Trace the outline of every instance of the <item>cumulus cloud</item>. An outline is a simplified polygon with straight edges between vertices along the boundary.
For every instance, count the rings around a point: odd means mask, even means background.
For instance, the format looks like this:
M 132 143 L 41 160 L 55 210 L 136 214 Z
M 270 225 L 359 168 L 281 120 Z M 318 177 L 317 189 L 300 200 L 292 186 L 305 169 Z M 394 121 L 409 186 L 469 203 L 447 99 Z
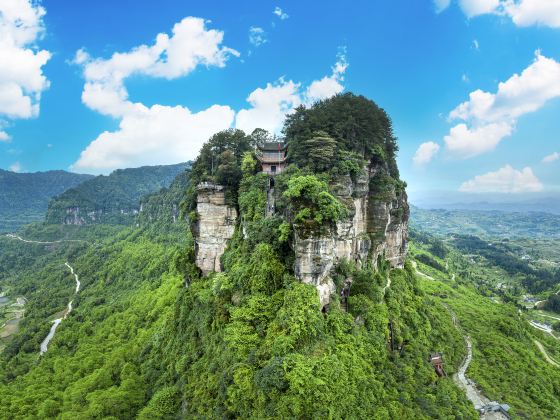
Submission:
M 458 0 L 459 5 L 467 17 L 471 18 L 485 14 L 490 14 L 509 17 L 517 26 L 524 27 L 535 25 L 549 26 L 555 28 L 560 27 L 560 0 Z M 440 12 L 447 8 L 451 2 L 450 0 L 434 0 L 436 7 L 436 12 Z
M 560 153 L 556 152 L 553 153 L 544 157 L 542 161 L 544 163 L 551 163 L 560 159 Z
M 418 166 L 422 166 L 430 162 L 433 158 L 439 151 L 440 147 L 437 143 L 430 141 L 421 144 L 418 148 L 413 158 L 414 164 Z
M 289 17 L 289 15 L 284 12 L 281 8 L 277 6 L 272 13 L 282 20 L 288 19 Z
M 252 92 L 247 99 L 252 108 L 240 110 L 237 114 L 236 121 L 236 127 L 250 133 L 257 127 L 262 128 L 274 133 L 280 131 L 286 115 L 290 113 L 300 104 L 310 105 L 317 101 L 329 98 L 343 91 L 344 74 L 348 66 L 345 55 L 343 50 L 339 55 L 330 75 L 311 82 L 307 88 L 303 87 L 301 83 L 296 83 L 291 80 L 286 81 L 283 77 L 275 83 L 270 83 L 264 88 L 259 88 Z
M 0 142 L 9 142 L 11 138 L 10 137 L 5 131 L 0 130 Z
M 229 56 L 239 56 L 238 52 L 222 45 L 223 32 L 206 28 L 206 22 L 201 18 L 187 17 L 173 27 L 172 36 L 163 33 L 158 35 L 152 46 L 142 45 L 124 53 L 115 53 L 108 59 L 93 59 L 83 49 L 78 51 L 73 62 L 83 67 L 85 83 L 81 98 L 84 104 L 97 112 L 120 119 L 118 130 L 101 134 L 83 150 L 78 160 L 72 165 L 72 169 L 98 173 L 125 166 L 139 166 L 145 164 L 168 164 L 193 158 L 205 140 L 213 133 L 232 126 L 235 112 L 228 106 L 215 105 L 196 113 L 183 106 L 166 106 L 157 104 L 150 107 L 130 101 L 124 82 L 127 77 L 138 74 L 171 80 L 189 74 L 198 66 L 224 67 Z
M 267 42 L 266 33 L 263 28 L 257 27 L 250 27 L 249 32 L 249 42 L 256 47 L 257 47 Z
M 285 113 L 292 112 L 295 107 L 310 100 L 312 94 L 299 83 L 282 79 L 252 91 L 247 99 L 250 106 L 236 113 L 230 106 L 217 104 L 196 113 L 184 106 L 168 106 L 159 104 L 148 106 L 130 100 L 124 83 L 131 74 L 171 79 L 187 75 L 198 66 L 224 67 L 229 56 L 238 56 L 237 51 L 222 45 L 223 32 L 206 28 L 206 23 L 203 19 L 188 17 L 174 26 L 172 36 L 160 33 L 152 45 L 142 45 L 124 53 L 115 53 L 108 59 L 92 58 L 83 48 L 77 52 L 73 62 L 83 67 L 85 82 L 81 101 L 96 112 L 119 119 L 119 127 L 114 131 L 103 132 L 84 149 L 71 169 L 93 173 L 106 173 L 117 168 L 155 164 L 168 164 L 194 159 L 203 143 L 215 132 L 235 126 L 249 132 L 258 126 L 273 132 L 278 132 L 284 120 Z M 343 90 L 341 83 L 347 64 L 340 56 L 330 77 L 339 84 L 330 88 L 318 89 L 312 92 L 320 100 Z
M 502 140 L 513 133 L 519 117 L 538 110 L 549 100 L 560 97 L 560 64 L 554 60 L 546 57 L 537 50 L 534 62 L 520 74 L 515 74 L 506 81 L 499 83 L 497 93 L 486 92 L 479 89 L 470 93 L 469 100 L 456 107 L 449 115 L 449 120 L 460 120 L 465 121 L 453 127 L 444 139 L 447 150 L 458 157 L 469 158 L 493 150 Z
M 44 8 L 36 3 L 29 0 L 0 0 L 0 118 L 15 119 L 26 119 L 35 117 L 39 114 L 41 93 L 49 87 L 49 82 L 43 74 L 42 68 L 52 56 L 49 51 L 38 49 L 36 44 L 41 38 L 44 32 L 43 17 L 46 13 Z M 6 133 L 0 130 L 0 139 L 6 141 L 9 137 Z
M 465 182 L 460 186 L 459 191 L 470 193 L 519 193 L 538 192 L 543 190 L 543 185 L 535 175 L 530 167 L 526 167 L 519 171 L 513 168 L 509 165 L 507 165 L 497 171 L 487 173 L 482 175 L 476 176 L 472 179 Z

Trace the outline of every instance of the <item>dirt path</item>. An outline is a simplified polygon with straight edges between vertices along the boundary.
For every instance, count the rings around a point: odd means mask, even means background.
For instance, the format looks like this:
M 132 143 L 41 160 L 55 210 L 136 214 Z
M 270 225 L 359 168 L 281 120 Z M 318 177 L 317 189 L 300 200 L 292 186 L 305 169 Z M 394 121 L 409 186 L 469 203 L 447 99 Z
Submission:
M 425 274 L 418 270 L 417 263 L 415 260 L 411 260 L 411 263 L 417 275 L 421 275 L 420 276 L 432 281 L 434 281 L 436 280 L 432 277 L 426 274 Z
M 548 363 L 554 366 L 559 367 L 560 367 L 560 365 L 549 356 L 544 347 L 538 340 L 534 339 L 533 341 L 540 351 Z

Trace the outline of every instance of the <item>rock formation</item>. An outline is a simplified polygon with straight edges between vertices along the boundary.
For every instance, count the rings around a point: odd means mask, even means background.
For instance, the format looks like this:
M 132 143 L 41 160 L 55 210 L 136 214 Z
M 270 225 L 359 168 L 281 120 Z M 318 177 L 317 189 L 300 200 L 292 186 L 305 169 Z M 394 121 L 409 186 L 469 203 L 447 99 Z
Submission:
M 363 175 L 354 181 L 349 176 L 341 177 L 331 187 L 333 192 L 350 210 L 349 216 L 344 220 L 338 222 L 335 230 L 327 235 L 300 238 L 296 233 L 294 242 L 295 258 L 294 273 L 302 281 L 317 287 L 322 307 L 329 303 L 330 297 L 336 290 L 330 275 L 331 269 L 342 259 L 356 262 L 360 266 L 369 261 L 375 265 L 379 258 L 385 259 L 394 267 L 402 267 L 406 258 L 409 209 L 405 191 L 397 189 L 397 183 L 390 178 L 386 166 L 382 164 L 373 164 L 364 169 Z
M 225 198 L 225 192 L 223 186 L 211 183 L 200 183 L 197 187 L 197 205 L 196 210 L 197 218 L 194 231 L 196 240 L 196 263 L 205 276 L 213 271 L 220 272 L 221 270 L 220 259 L 227 245 L 227 241 L 233 236 L 237 219 L 237 212 L 235 208 L 227 205 Z
M 402 267 L 406 258 L 409 209 L 406 194 L 400 183 L 389 176 L 389 171 L 384 163 L 366 165 L 362 175 L 353 181 L 349 175 L 339 177 L 329 188 L 350 210 L 347 218 L 338 222 L 335 228 L 329 233 L 318 236 L 300 237 L 296 231 L 293 246 L 295 256 L 294 273 L 302 282 L 316 286 L 323 308 L 330 300 L 330 296 L 336 291 L 331 276 L 331 270 L 343 259 L 355 262 L 361 267 L 369 262 L 376 266 L 379 259 L 387 260 L 392 267 Z M 215 271 L 221 271 L 220 258 L 225 250 L 228 241 L 233 236 L 238 216 L 236 209 L 226 203 L 224 190 L 222 186 L 210 183 L 202 183 L 197 186 L 197 218 L 194 230 L 196 242 L 196 263 L 205 275 Z

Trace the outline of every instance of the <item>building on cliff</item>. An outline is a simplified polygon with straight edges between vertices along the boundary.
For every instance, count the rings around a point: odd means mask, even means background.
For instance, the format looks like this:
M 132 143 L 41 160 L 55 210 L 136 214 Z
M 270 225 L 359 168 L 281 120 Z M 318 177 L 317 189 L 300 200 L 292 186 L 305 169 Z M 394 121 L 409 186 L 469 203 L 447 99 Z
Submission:
M 287 143 L 283 142 L 269 142 L 263 143 L 257 146 L 257 157 L 262 166 L 263 172 L 272 175 L 281 173 L 286 168 L 287 147 Z

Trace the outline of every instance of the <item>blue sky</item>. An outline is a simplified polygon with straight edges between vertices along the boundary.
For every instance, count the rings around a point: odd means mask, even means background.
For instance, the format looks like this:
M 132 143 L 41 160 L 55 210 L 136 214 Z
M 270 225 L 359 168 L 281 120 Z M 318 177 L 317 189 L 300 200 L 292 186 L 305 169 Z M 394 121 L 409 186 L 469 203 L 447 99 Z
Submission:
M 213 132 L 233 125 L 249 131 L 258 126 L 277 131 L 282 125 L 282 115 L 297 105 L 345 91 L 366 95 L 388 111 L 400 144 L 399 166 L 413 196 L 430 191 L 519 194 L 559 192 L 560 179 L 560 0 L 519 0 L 507 3 L 499 0 L 428 0 L 292 2 L 142 1 L 63 2 L 43 0 L 38 6 L 25 0 L 0 1 L 0 63 L 0 167 L 21 171 L 63 169 L 91 173 L 106 173 L 116 168 L 183 161 L 195 157 L 202 142 Z

